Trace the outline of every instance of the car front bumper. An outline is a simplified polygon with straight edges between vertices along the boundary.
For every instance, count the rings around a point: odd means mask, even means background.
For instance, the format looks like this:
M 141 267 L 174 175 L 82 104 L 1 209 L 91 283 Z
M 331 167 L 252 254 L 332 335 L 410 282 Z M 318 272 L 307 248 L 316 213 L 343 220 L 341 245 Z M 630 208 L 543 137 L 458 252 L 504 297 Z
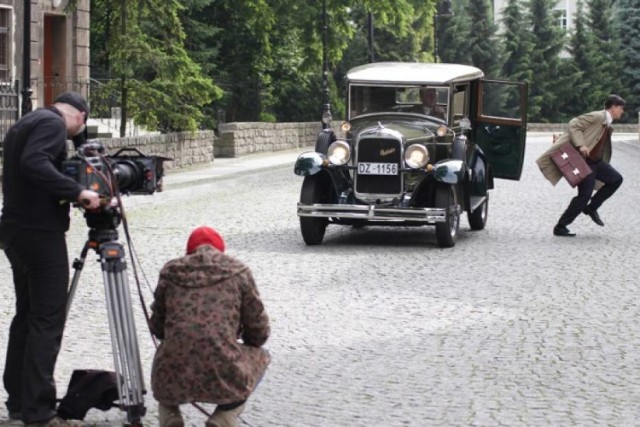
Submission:
M 416 208 L 369 205 L 339 204 L 306 204 L 298 203 L 297 208 L 297 216 L 302 217 L 335 218 L 348 219 L 356 219 L 370 221 L 387 221 L 392 222 L 405 221 L 431 223 L 439 223 L 447 221 L 447 212 L 449 209 L 450 214 L 459 214 L 462 208 L 458 205 L 452 206 L 448 208 Z

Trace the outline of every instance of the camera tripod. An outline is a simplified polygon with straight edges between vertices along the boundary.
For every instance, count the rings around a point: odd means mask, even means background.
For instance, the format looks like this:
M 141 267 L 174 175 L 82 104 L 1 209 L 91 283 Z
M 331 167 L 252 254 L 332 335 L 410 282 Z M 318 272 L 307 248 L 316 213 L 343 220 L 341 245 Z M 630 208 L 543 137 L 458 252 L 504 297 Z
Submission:
M 79 257 L 73 261 L 74 274 L 69 291 L 66 311 L 68 315 L 89 248 L 95 250 L 98 255 L 103 273 L 104 285 L 111 339 L 121 410 L 126 411 L 129 426 L 142 426 L 141 419 L 146 411 L 143 398 L 145 392 L 137 337 L 126 270 L 126 265 L 123 245 L 116 241 L 119 235 L 116 230 L 120 218 L 109 211 L 96 214 L 85 213 L 90 230 L 88 239 L 83 248 Z

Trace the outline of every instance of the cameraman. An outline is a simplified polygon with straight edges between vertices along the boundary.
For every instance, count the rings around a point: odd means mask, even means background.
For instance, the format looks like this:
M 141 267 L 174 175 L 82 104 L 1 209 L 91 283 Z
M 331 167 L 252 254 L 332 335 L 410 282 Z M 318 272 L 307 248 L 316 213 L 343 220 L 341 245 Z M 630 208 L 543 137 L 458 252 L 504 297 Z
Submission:
M 84 134 L 89 109 L 86 101 L 79 93 L 67 92 L 57 97 L 52 106 L 38 109 L 24 116 L 10 128 L 4 141 L 2 186 L 3 194 L 3 206 L 0 221 L 0 243 L 11 265 L 16 297 L 16 313 L 11 323 L 3 381 L 8 397 L 6 404 L 10 419 L 20 419 L 28 426 L 64 426 L 77 424 L 61 420 L 56 413 L 56 393 L 54 370 L 65 324 L 69 267 L 65 235 L 69 227 L 70 200 L 82 203 L 87 210 L 99 208 L 99 194 L 86 189 L 60 172 L 61 165 L 67 156 L 67 139 Z

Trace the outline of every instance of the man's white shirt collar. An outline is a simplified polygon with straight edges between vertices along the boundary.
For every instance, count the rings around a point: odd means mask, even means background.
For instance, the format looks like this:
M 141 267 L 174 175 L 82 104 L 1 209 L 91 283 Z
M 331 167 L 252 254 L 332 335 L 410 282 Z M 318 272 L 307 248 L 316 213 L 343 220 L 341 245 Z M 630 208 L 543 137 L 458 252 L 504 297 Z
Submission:
M 609 111 L 605 110 L 606 118 L 606 122 L 607 126 L 611 126 L 613 120 L 611 115 Z

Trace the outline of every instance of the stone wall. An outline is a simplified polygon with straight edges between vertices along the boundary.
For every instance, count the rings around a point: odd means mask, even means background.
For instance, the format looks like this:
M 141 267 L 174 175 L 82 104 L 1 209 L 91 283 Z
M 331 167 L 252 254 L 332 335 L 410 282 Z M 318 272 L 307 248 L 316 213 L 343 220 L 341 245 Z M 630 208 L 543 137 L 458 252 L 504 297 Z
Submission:
M 105 146 L 109 155 L 113 155 L 120 149 L 125 147 L 134 148 L 146 155 L 156 155 L 173 159 L 165 163 L 167 170 L 207 164 L 213 162 L 215 157 L 237 157 L 253 153 L 280 151 L 314 146 L 321 125 L 317 122 L 295 123 L 251 123 L 227 123 L 220 126 L 218 137 L 213 131 L 186 132 L 160 135 L 99 139 Z M 529 123 L 528 132 L 563 132 L 568 124 L 551 124 Z M 614 124 L 615 132 L 634 133 L 638 134 L 639 130 L 638 124 Z M 0 156 L 0 177 L 2 173 L 2 162 Z M 75 154 L 70 148 L 70 156 Z
M 248 123 L 228 123 L 220 125 L 219 136 L 214 145 L 214 153 L 216 157 L 236 157 L 253 153 L 279 151 L 297 148 L 313 146 L 321 127 L 320 122 L 294 123 L 273 123 L 252 122 Z
M 563 132 L 568 129 L 568 123 L 528 123 L 527 128 L 527 132 Z M 614 132 L 619 133 L 638 133 L 640 137 L 640 129 L 639 124 L 622 124 L 614 123 L 613 126 Z
M 199 131 L 197 132 L 185 132 L 159 135 L 117 138 L 102 138 L 98 139 L 105 147 L 109 155 L 113 155 L 123 148 L 134 148 L 146 155 L 162 156 L 173 159 L 165 162 L 165 170 L 209 163 L 214 160 L 214 142 L 216 138 L 213 131 Z

